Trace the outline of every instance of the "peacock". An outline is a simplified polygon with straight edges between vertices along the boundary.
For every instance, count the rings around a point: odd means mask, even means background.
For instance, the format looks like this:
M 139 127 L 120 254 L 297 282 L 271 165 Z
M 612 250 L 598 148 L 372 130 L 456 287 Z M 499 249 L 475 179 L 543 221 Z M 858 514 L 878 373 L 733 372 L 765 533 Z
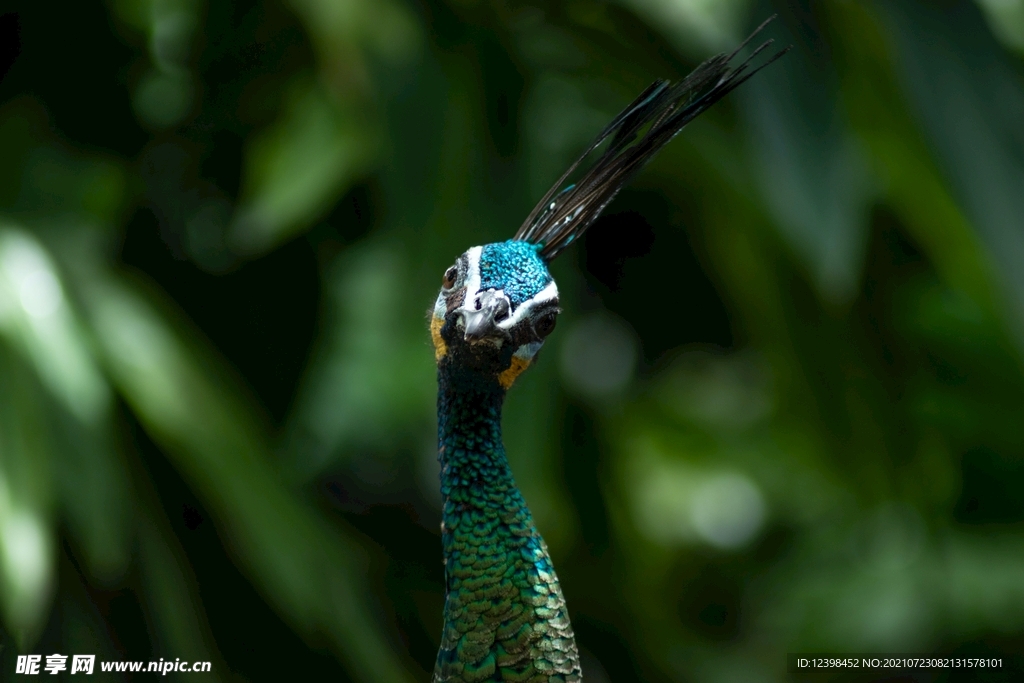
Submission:
M 511 240 L 471 247 L 444 272 L 441 289 L 429 318 L 438 376 L 438 431 L 442 512 L 441 528 L 446 586 L 442 639 L 433 674 L 433 683 L 472 683 L 484 681 L 580 682 L 580 659 L 562 591 L 545 544 L 516 485 L 501 440 L 501 410 L 507 390 L 536 357 L 560 314 L 558 289 L 547 265 L 591 225 L 626 182 L 689 122 L 787 50 L 780 50 L 755 68 L 750 61 L 772 44 L 768 39 L 736 66 L 730 66 L 739 51 L 772 19 L 767 20 L 734 52 L 709 58 L 678 84 L 657 80 L 611 122 L 538 203 Z M 566 185 L 571 175 L 606 140 L 607 147 L 575 183 Z

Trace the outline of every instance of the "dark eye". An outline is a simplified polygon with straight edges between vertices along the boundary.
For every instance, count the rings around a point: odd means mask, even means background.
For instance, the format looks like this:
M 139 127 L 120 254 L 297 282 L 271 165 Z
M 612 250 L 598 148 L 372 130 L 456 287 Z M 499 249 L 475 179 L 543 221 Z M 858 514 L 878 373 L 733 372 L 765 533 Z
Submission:
M 456 267 L 453 266 L 446 270 L 444 275 L 442 284 L 445 289 L 450 289 L 455 283 L 457 276 L 458 272 Z
M 555 328 L 557 320 L 557 312 L 554 311 L 550 311 L 538 319 L 534 323 L 534 329 L 537 335 L 542 339 L 549 335 Z

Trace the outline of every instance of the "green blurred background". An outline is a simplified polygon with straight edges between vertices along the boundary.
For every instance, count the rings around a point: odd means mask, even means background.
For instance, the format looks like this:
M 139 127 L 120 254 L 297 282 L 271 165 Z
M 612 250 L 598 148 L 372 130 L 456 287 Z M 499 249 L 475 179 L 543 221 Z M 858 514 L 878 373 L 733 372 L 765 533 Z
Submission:
M 612 115 L 655 77 L 679 78 L 706 56 L 731 47 L 769 13 L 781 14 L 767 34 L 796 49 L 685 130 L 617 199 L 583 241 L 554 264 L 566 314 L 539 362 L 510 393 L 504 425 L 514 472 L 555 557 L 589 681 L 785 681 L 787 651 L 902 651 L 1004 657 L 1006 670 L 920 680 L 1024 680 L 1024 118 L 1024 1 L 569 0 L 544 4 L 482 0 L 115 0 L 58 4 L 25 0 L 0 4 L 0 679 L 12 679 L 17 653 L 96 653 L 99 659 L 212 659 L 211 681 L 339 680 L 395 682 L 428 681 L 440 634 L 443 593 L 435 444 L 434 367 L 425 318 L 445 268 L 468 246 L 509 237 L 543 191 Z

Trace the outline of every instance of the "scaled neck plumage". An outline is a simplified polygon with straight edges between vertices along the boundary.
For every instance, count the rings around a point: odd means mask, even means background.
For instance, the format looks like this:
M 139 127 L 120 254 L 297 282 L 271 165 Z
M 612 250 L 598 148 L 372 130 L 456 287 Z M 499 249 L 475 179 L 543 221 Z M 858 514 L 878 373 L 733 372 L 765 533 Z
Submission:
M 482 378 L 442 360 L 438 372 L 439 459 L 441 464 L 442 534 L 446 581 L 445 626 L 433 680 L 437 683 L 513 680 L 541 683 L 580 681 L 578 656 L 564 600 L 544 542 L 513 479 L 501 439 L 501 409 L 506 392 L 496 378 Z

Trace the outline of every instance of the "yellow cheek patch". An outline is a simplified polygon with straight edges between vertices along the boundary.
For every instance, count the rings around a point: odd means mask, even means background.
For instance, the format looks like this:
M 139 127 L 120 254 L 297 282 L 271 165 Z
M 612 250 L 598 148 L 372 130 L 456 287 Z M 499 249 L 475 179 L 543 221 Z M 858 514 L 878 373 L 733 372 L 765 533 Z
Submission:
M 435 359 L 438 363 L 447 353 L 447 346 L 441 335 L 441 329 L 444 323 L 444 319 L 436 317 L 432 317 L 430 327 L 431 335 L 435 351 Z
M 504 371 L 498 376 L 499 382 L 504 389 L 508 390 L 517 377 L 530 365 L 531 361 L 523 359 L 517 356 L 513 355 L 510 367 Z

